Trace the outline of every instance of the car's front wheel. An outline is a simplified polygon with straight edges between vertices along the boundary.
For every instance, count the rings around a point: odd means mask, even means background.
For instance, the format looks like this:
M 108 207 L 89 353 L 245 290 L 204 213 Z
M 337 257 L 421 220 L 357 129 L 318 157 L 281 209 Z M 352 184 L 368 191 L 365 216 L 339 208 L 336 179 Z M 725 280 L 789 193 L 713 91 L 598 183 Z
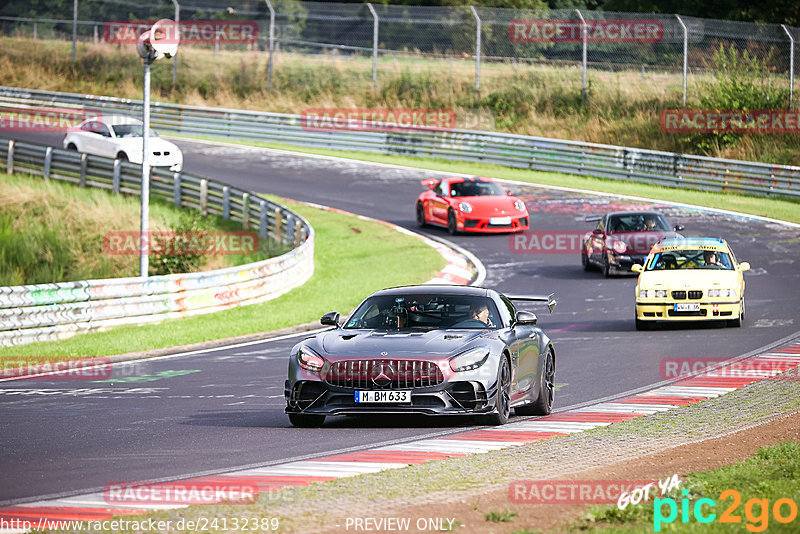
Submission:
M 291 424 L 296 427 L 309 428 L 316 428 L 322 426 L 326 417 L 325 415 L 291 413 L 288 414 Z
M 121 152 L 117 154 L 116 159 L 118 159 L 121 161 L 125 162 L 129 161 L 129 159 L 126 153 L 122 152 Z
M 451 235 L 455 235 L 457 232 L 457 223 L 455 214 L 452 210 L 448 214 L 448 231 Z
M 416 219 L 418 226 L 423 227 L 426 225 L 425 215 L 424 211 L 424 207 L 421 202 L 417 203 L 416 210 Z
M 603 276 L 607 278 L 610 277 L 611 273 L 610 263 L 607 256 L 604 255 L 602 270 Z
M 745 303 L 744 298 L 742 298 L 739 315 L 736 319 L 729 320 L 727 324 L 732 327 L 741 327 L 744 321 L 745 315 Z
M 581 258 L 583 269 L 587 272 L 591 270 L 591 266 L 588 259 L 588 255 L 584 249 L 581 254 Z
M 77 146 L 73 143 L 69 143 L 66 148 L 71 151 L 77 151 Z
M 635 320 L 635 324 L 636 330 L 640 331 L 649 330 L 650 326 L 650 324 L 646 321 L 641 320 L 637 318 Z
M 495 397 L 495 410 L 497 411 L 489 416 L 489 424 L 496 425 L 503 425 L 507 423 L 509 419 L 511 410 L 510 405 L 511 371 L 508 360 L 505 355 L 502 355 L 498 370 L 497 383 L 497 391 Z
M 533 403 L 523 406 L 515 408 L 515 412 L 519 415 L 548 415 L 551 413 L 554 400 L 555 390 L 555 358 L 551 347 L 547 353 L 546 359 L 543 365 L 542 373 L 540 379 L 540 385 L 538 397 Z

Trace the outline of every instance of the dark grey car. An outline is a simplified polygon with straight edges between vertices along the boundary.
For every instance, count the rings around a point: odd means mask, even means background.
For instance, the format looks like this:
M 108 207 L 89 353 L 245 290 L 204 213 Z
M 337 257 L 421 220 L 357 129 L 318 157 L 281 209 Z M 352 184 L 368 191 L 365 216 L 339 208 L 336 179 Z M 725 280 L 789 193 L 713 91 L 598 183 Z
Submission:
M 336 327 L 299 342 L 292 350 L 285 389 L 286 412 L 294 426 L 321 426 L 327 415 L 393 413 L 414 413 L 432 415 L 485 414 L 488 423 L 500 425 L 507 422 L 512 408 L 520 415 L 544 415 L 550 413 L 554 399 L 555 353 L 550 339 L 537 325 L 536 315 L 527 311 L 518 311 L 511 300 L 546 302 L 551 311 L 556 304 L 551 295 L 508 297 L 490 289 L 469 287 L 424 285 L 388 289 L 376 292 L 362 302 L 344 324 L 339 324 L 339 313 L 332 312 L 322 317 L 322 324 Z

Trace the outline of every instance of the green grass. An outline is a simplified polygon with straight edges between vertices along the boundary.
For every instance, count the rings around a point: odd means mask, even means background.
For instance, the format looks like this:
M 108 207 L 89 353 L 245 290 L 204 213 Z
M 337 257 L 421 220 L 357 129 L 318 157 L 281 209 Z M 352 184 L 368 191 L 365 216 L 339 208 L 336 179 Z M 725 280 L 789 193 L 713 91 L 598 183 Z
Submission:
M 435 250 L 413 237 L 402 234 L 385 225 L 333 212 L 321 210 L 293 202 L 278 200 L 310 221 L 316 232 L 315 271 L 312 279 L 302 286 L 272 301 L 148 326 L 125 326 L 102 332 L 79 335 L 62 341 L 41 343 L 0 349 L 0 357 L 25 356 L 56 360 L 108 355 L 174 346 L 267 331 L 318 320 L 323 313 L 333 310 L 348 312 L 371 292 L 387 287 L 426 282 L 445 266 L 445 261 Z
M 104 249 L 104 236 L 110 232 L 138 232 L 140 223 L 140 206 L 138 197 L 111 194 L 103 190 L 77 187 L 73 184 L 24 175 L 0 175 L 0 286 L 7 286 L 135 276 L 139 275 L 138 254 L 108 254 Z M 271 240 L 260 240 L 258 251 L 247 255 L 151 255 L 151 274 L 205 271 L 256 261 L 280 254 L 289 249 Z M 153 197 L 150 206 L 150 227 L 152 231 L 241 231 L 241 223 L 216 216 L 203 217 L 198 212 L 178 208 L 168 202 Z
M 516 517 L 519 513 L 512 511 L 508 510 L 504 510 L 500 511 L 493 510 L 483 514 L 484 518 L 487 522 L 492 522 L 496 523 L 503 522 L 512 522 L 514 517 Z
M 708 192 L 633 183 L 607 179 L 548 172 L 534 171 L 487 164 L 456 162 L 441 159 L 383 155 L 370 153 L 299 147 L 276 143 L 262 143 L 251 141 L 237 141 L 204 137 L 203 139 L 294 151 L 298 152 L 348 158 L 363 161 L 400 165 L 443 172 L 459 173 L 519 181 L 528 183 L 580 189 L 614 194 L 635 196 L 649 199 L 684 203 L 713 208 L 730 210 L 753 215 L 800 223 L 800 202 L 788 199 L 760 197 L 718 192 Z
M 791 499 L 797 506 L 800 493 L 800 443 L 788 441 L 763 448 L 747 460 L 718 469 L 690 474 L 682 485 L 681 493 L 673 496 L 676 504 L 677 517 L 668 525 L 664 520 L 654 521 L 654 508 L 659 501 L 652 501 L 648 504 L 630 505 L 622 511 L 615 506 L 596 507 L 588 518 L 571 526 L 573 531 L 591 530 L 605 534 L 651 532 L 658 526 L 661 532 L 678 533 L 776 532 L 797 533 L 800 519 L 796 518 L 788 524 L 777 521 L 773 513 L 773 508 L 776 501 L 783 498 Z M 694 515 L 695 506 L 700 498 L 712 499 L 716 504 L 712 509 L 707 501 L 702 506 L 702 513 L 707 516 L 711 513 L 717 514 L 715 520 L 707 524 L 700 523 Z M 739 516 L 741 523 L 720 523 L 720 515 L 730 507 L 731 516 Z M 727 490 L 733 490 L 739 493 L 741 501 L 735 508 L 734 496 L 719 497 Z M 663 513 L 658 518 L 668 518 L 670 514 L 669 504 L 660 503 L 657 509 Z M 688 504 L 687 522 L 682 522 L 682 504 L 685 497 Z M 750 501 L 766 499 L 768 510 L 762 510 L 761 505 Z M 785 516 L 789 516 L 789 505 L 783 505 L 781 513 Z M 683 490 L 689 493 L 684 497 Z

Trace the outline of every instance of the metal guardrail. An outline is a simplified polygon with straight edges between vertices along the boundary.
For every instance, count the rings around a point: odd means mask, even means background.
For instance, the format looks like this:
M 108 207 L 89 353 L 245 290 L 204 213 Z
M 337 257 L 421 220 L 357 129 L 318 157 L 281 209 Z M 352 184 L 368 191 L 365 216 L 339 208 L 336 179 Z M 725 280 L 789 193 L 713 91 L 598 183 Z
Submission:
M 314 268 L 314 231 L 307 221 L 290 210 L 253 193 L 183 173 L 154 169 L 151 176 L 151 195 L 172 201 L 178 207 L 187 207 L 241 221 L 245 229 L 257 228 L 262 239 L 271 238 L 294 249 L 283 255 L 244 265 L 211 271 L 140 278 L 122 278 L 7 287 L 0 287 L 0 347 L 62 339 L 80 332 L 94 331 L 125 324 L 142 324 L 214 312 L 226 308 L 257 303 L 272 299 L 304 283 L 312 276 Z M 6 139 L 0 139 L 0 161 L 8 174 L 26 173 L 120 193 L 139 194 L 141 182 L 141 165 Z
M 469 162 L 480 162 L 541 171 L 548 171 L 710 191 L 720 191 L 764 195 L 782 195 L 800 198 L 800 167 L 733 160 L 566 140 L 469 130 L 421 129 L 404 128 L 403 132 L 338 130 L 326 131 L 305 125 L 302 116 L 297 115 L 180 105 L 167 103 L 153 103 L 151 119 L 154 127 L 165 133 L 184 136 L 267 142 L 341 150 L 365 151 L 397 155 L 430 157 Z M 6 108 L 32 109 L 40 106 L 140 114 L 142 101 L 101 96 L 51 92 L 0 86 L 0 105 Z

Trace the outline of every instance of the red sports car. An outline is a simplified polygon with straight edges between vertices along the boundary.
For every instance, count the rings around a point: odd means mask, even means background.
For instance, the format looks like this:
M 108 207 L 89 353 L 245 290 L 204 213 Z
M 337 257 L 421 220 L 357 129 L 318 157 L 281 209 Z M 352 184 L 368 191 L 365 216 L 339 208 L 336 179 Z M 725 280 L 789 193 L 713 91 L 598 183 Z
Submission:
M 419 195 L 416 204 L 417 223 L 421 226 L 428 224 L 445 226 L 451 235 L 460 231 L 486 233 L 517 232 L 527 230 L 529 226 L 529 216 L 525 203 L 514 197 L 490 178 L 482 178 L 447 177 L 440 179 L 430 179 L 421 181 L 428 189 Z

